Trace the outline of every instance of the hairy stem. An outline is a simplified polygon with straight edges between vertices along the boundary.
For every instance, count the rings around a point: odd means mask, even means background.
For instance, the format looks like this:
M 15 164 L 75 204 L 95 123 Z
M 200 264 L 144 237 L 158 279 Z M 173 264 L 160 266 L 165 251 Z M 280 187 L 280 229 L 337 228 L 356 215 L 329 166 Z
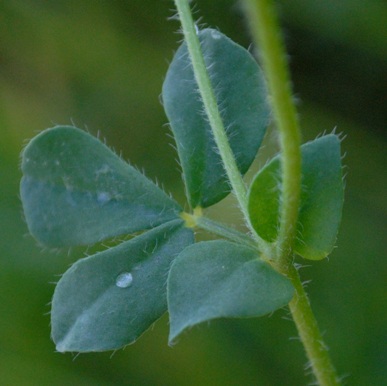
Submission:
M 240 207 L 245 219 L 260 250 L 265 253 L 270 249 L 270 245 L 261 238 L 259 236 L 251 225 L 249 218 L 247 206 L 247 190 L 241 174 L 237 166 L 235 158 L 229 143 L 213 89 L 202 52 L 200 43 L 190 9 L 188 0 L 175 0 L 175 4 L 179 15 L 181 24 L 191 61 L 194 74 L 208 119 L 214 136 L 215 141 L 229 180 Z
M 324 386 L 339 386 L 340 382 L 335 369 L 330 358 L 328 347 L 325 344 L 309 302 L 309 300 L 302 284 L 298 272 L 294 266 L 290 265 L 284 274 L 290 279 L 295 289 L 295 295 L 289 304 L 289 307 L 305 350 L 311 367 L 319 385 Z
M 187 226 L 192 228 L 197 227 L 240 244 L 242 244 L 256 249 L 257 245 L 254 240 L 244 233 L 240 232 L 233 228 L 227 226 L 202 215 L 201 211 L 199 212 L 195 209 L 193 214 L 188 213 L 184 212 L 181 215 L 182 219 L 186 222 Z
M 195 77 L 204 106 L 206 114 L 210 123 L 217 146 L 232 187 L 242 211 L 247 219 L 247 202 L 246 187 L 237 166 L 232 150 L 231 150 L 224 126 L 220 114 L 217 102 L 210 80 L 204 59 L 189 5 L 188 0 L 175 0 L 176 5 L 190 57 Z
M 329 356 L 328 350 L 324 342 L 298 274 L 292 262 L 292 248 L 298 215 L 301 185 L 301 135 L 295 107 L 292 100 L 290 78 L 284 48 L 275 14 L 273 5 L 270 0 L 244 0 L 247 15 L 253 36 L 260 49 L 260 53 L 265 74 L 267 78 L 275 120 L 279 130 L 281 151 L 282 180 L 283 181 L 282 190 L 280 216 L 280 228 L 277 243 L 276 257 L 274 265 L 277 270 L 287 276 L 292 282 L 296 290 L 295 295 L 289 305 L 292 315 L 311 365 L 317 380 L 321 386 L 332 386 L 339 385 L 338 378 Z
M 294 239 L 298 215 L 301 184 L 301 153 L 300 149 L 301 141 L 300 129 L 295 108 L 292 100 L 290 78 L 284 49 L 273 7 L 270 0 L 245 0 L 246 13 L 254 39 L 260 48 L 260 53 L 264 70 L 268 83 L 274 116 L 280 135 L 282 178 L 282 189 L 279 236 L 277 242 L 277 257 L 283 265 L 288 263 L 292 244 Z

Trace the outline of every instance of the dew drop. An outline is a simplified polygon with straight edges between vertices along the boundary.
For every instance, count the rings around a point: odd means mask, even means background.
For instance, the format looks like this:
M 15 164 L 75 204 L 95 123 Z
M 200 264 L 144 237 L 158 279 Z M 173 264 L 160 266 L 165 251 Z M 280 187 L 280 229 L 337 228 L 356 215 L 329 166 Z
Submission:
M 121 288 L 125 288 L 129 287 L 132 283 L 133 281 L 133 277 L 131 273 L 128 272 L 124 272 L 117 276 L 116 281 L 116 286 Z

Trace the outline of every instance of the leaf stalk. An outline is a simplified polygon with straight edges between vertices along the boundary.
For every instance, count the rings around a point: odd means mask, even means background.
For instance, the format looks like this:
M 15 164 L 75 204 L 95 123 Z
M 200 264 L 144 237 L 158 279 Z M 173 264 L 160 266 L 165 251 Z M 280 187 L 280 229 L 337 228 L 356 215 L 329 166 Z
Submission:
M 181 217 L 185 222 L 187 227 L 193 228 L 197 227 L 201 229 L 205 230 L 211 233 L 225 238 L 235 242 L 252 248 L 257 249 L 257 245 L 255 241 L 250 237 L 244 233 L 240 232 L 235 229 L 204 216 L 203 215 L 201 209 L 195 208 L 193 214 L 182 212 Z
M 247 204 L 246 187 L 238 168 L 229 143 L 213 89 L 201 48 L 195 25 L 193 20 L 188 0 L 175 0 L 176 7 L 179 15 L 182 28 L 192 64 L 194 74 L 208 119 L 224 166 L 237 199 L 243 213 L 247 216 Z
M 250 223 L 247 205 L 247 189 L 237 165 L 234 155 L 232 151 L 220 113 L 216 98 L 207 69 L 203 55 L 195 24 L 190 10 L 189 1 L 185 0 L 175 0 L 175 4 L 177 9 L 191 61 L 194 74 L 208 119 L 226 172 L 235 195 L 245 219 L 260 250 L 264 251 L 268 251 L 268 244 L 259 237 Z

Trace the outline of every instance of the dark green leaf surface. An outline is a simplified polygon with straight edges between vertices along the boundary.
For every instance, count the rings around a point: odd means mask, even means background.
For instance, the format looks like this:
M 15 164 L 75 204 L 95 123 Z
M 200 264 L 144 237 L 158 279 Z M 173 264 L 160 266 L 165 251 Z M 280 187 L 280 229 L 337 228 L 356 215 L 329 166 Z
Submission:
M 302 186 L 300 210 L 298 222 L 297 236 L 294 248 L 297 253 L 305 258 L 315 260 L 321 259 L 327 256 L 334 246 L 339 225 L 341 220 L 343 201 L 343 187 L 340 148 L 340 139 L 335 135 L 331 134 L 302 145 Z M 264 239 L 271 242 L 276 239 L 279 225 L 279 207 L 281 183 L 281 171 L 280 160 L 278 155 L 258 173 L 250 187 L 249 196 L 249 212 L 252 225 L 260 236 Z
M 112 236 L 116 236 L 154 227 L 178 217 L 180 210 L 179 206 L 160 189 L 140 173 L 120 158 L 96 138 L 81 130 L 67 126 L 58 126 L 41 133 L 32 140 L 25 149 L 22 156 L 22 169 L 24 176 L 21 182 L 21 197 L 28 226 L 32 235 L 43 244 L 52 247 L 90 244 Z
M 174 220 L 133 239 L 108 250 L 78 261 L 64 274 L 57 285 L 53 299 L 51 319 L 52 325 L 52 336 L 58 352 L 75 351 L 80 352 L 114 350 L 133 342 L 167 310 L 166 289 L 166 282 L 171 263 L 179 252 L 194 241 L 192 230 L 183 227 L 182 220 Z
M 206 29 L 198 33 L 207 69 L 214 89 L 225 128 L 239 169 L 242 174 L 246 172 L 254 159 L 261 143 L 269 120 L 270 111 L 266 100 L 267 94 L 264 80 L 260 68 L 249 52 L 216 30 Z M 208 207 L 225 197 L 231 190 L 207 119 L 194 76 L 186 45 L 184 42 L 176 53 L 168 71 L 163 87 L 163 99 L 164 107 L 172 128 L 181 162 L 186 189 L 191 207 L 201 206 Z
M 171 269 L 168 280 L 168 307 L 170 315 L 170 334 L 169 338 L 171 342 L 184 330 L 199 323 L 222 317 L 256 317 L 272 312 L 286 305 L 291 299 L 293 295 L 293 287 L 289 280 L 272 269 L 270 265 L 257 258 L 257 252 L 244 246 L 222 240 L 197 243 L 185 249 L 176 259 Z

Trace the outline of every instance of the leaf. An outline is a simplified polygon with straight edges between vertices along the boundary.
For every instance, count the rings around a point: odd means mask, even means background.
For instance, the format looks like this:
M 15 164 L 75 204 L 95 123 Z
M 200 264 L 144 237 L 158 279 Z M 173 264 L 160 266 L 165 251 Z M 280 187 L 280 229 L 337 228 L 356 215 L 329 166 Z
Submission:
M 234 318 L 261 316 L 274 311 L 286 305 L 291 299 L 293 295 L 293 287 L 289 280 L 272 269 L 270 265 L 257 258 L 257 252 L 247 247 L 223 240 L 217 240 L 193 244 L 182 251 L 173 263 L 168 279 L 168 308 L 170 315 L 170 330 L 169 341 L 172 342 L 182 331 L 199 323 L 217 318 L 230 317 Z
M 167 276 L 171 263 L 179 252 L 194 241 L 192 230 L 183 227 L 182 220 L 174 220 L 108 250 L 80 260 L 71 267 L 59 281 L 53 297 L 51 318 L 52 328 L 52 336 L 58 352 L 75 351 L 81 352 L 115 350 L 133 342 L 159 318 L 163 315 L 167 308 L 166 293 Z
M 254 159 L 264 136 L 270 115 L 264 78 L 258 65 L 249 52 L 216 30 L 204 29 L 199 34 L 205 62 L 216 96 L 227 135 L 239 169 L 242 174 L 247 171 Z M 208 207 L 223 199 L 231 190 L 207 119 L 194 76 L 186 44 L 184 42 L 176 53 L 167 73 L 162 92 L 164 107 L 174 135 L 181 164 L 189 202 L 192 208 L 197 206 Z
M 340 147 L 340 139 L 335 135 L 331 134 L 305 144 L 301 147 L 302 153 L 302 189 L 296 241 L 294 247 L 295 252 L 307 259 L 316 260 L 326 257 L 334 247 L 342 213 L 344 191 L 342 177 Z M 280 159 L 278 155 L 257 174 L 250 188 L 248 208 L 252 225 L 259 235 L 264 239 L 271 242 L 275 241 L 278 232 L 279 222 L 280 191 L 282 178 L 281 173 Z
M 114 236 L 130 233 L 154 227 L 178 217 L 181 210 L 176 202 L 174 201 L 144 176 L 116 155 L 106 146 L 94 137 L 85 132 L 70 126 L 58 126 L 44 131 L 29 142 L 22 155 L 22 170 L 24 174 L 21 183 L 21 196 L 25 215 L 31 234 L 43 244 L 52 247 L 90 244 Z

